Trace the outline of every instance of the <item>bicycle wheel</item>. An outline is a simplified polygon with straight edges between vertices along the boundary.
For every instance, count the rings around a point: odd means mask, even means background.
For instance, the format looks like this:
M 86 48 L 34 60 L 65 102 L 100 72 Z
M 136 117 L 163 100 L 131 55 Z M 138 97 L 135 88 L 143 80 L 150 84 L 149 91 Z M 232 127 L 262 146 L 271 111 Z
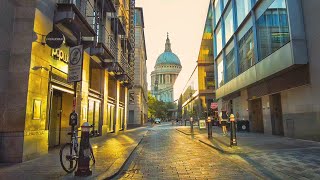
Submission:
M 90 144 L 90 164 L 91 166 L 95 164 L 95 159 L 92 147 Z
M 76 169 L 78 161 L 77 157 L 77 153 L 75 149 L 74 150 L 71 143 L 68 143 L 61 147 L 60 152 L 60 162 L 62 167 L 67 173 L 71 173 Z

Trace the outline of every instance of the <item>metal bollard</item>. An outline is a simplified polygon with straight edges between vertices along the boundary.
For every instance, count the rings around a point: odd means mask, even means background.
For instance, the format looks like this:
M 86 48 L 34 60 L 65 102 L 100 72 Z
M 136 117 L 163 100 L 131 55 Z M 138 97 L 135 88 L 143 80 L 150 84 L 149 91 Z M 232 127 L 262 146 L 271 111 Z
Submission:
M 209 116 L 207 120 L 208 124 L 208 138 L 212 138 L 212 122 L 210 117 Z
M 193 132 L 193 118 L 191 116 L 190 120 L 191 132 L 192 134 Z
M 230 146 L 237 146 L 236 130 L 236 125 L 235 121 L 234 116 L 232 113 L 230 116 L 230 124 L 231 122 L 230 127 Z
M 89 167 L 90 161 L 90 153 L 91 155 L 89 137 L 90 127 L 91 127 L 88 122 L 85 122 L 81 127 L 81 136 L 80 147 L 78 163 L 78 168 L 76 172 L 75 171 L 75 176 L 83 176 L 83 177 L 92 175 L 92 172 Z

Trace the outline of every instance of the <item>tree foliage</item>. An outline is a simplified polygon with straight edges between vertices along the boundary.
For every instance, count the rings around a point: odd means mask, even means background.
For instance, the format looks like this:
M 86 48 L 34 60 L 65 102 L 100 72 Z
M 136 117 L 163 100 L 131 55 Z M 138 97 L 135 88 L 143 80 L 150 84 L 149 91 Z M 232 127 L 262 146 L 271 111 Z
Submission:
M 168 110 L 172 109 L 175 109 L 176 107 L 177 106 L 173 103 L 169 103 L 157 100 L 154 96 L 153 97 L 149 91 L 148 96 L 148 117 L 151 118 L 156 118 L 167 119 L 171 117 L 172 116 L 172 112 Z

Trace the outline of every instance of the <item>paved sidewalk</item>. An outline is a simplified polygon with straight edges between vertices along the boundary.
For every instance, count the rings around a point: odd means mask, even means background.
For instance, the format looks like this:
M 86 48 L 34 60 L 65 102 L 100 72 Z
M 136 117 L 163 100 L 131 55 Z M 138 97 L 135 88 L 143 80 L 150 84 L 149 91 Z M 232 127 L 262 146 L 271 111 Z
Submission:
M 104 179 L 118 173 L 121 168 L 127 159 L 140 142 L 148 130 L 148 127 L 140 127 L 142 128 L 137 128 L 118 133 L 118 135 L 113 134 L 109 134 L 106 136 L 94 138 L 90 140 L 92 145 L 96 160 L 96 164 L 92 168 L 93 175 L 89 177 L 85 178 L 74 177 L 74 173 L 68 174 L 63 170 L 60 164 L 59 157 L 59 149 L 50 150 L 48 154 L 33 160 L 21 163 L 15 164 L 0 164 L 0 179 L 13 179 L 17 180 L 24 179 Z
M 209 139 L 207 135 L 207 129 L 203 129 L 199 130 L 198 126 L 195 126 L 193 136 L 200 141 L 224 153 L 237 154 L 243 154 L 263 152 L 278 150 L 298 149 L 315 148 L 320 148 L 320 142 L 311 141 L 307 140 L 295 139 L 284 137 L 278 136 L 268 135 L 257 133 L 241 132 L 237 132 L 237 142 L 238 146 L 230 147 L 230 131 L 228 136 L 223 136 L 222 133 L 221 128 L 213 126 L 213 138 Z M 190 127 L 186 126 L 180 126 L 177 130 L 187 135 L 191 135 Z
M 256 133 L 240 132 L 237 133 L 237 140 L 238 146 L 234 147 L 230 147 L 230 136 L 223 136 L 220 128 L 216 127 L 213 128 L 213 138 L 208 139 L 207 134 L 207 130 L 199 130 L 197 126 L 194 129 L 193 136 L 190 132 L 190 128 L 179 126 L 176 130 L 217 150 L 224 154 L 227 154 L 240 162 L 250 165 L 256 168 L 262 172 L 268 177 L 274 177 L 271 175 L 276 172 L 289 176 L 289 179 L 320 179 L 320 142 L 311 141 L 307 140 L 295 139 L 284 137 L 268 135 Z

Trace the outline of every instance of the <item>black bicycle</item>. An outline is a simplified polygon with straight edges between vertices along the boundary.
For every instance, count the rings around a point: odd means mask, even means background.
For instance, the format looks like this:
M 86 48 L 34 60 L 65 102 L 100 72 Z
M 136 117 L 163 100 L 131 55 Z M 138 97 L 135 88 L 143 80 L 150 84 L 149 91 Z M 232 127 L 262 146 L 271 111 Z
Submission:
M 73 130 L 73 131 L 68 133 L 68 135 L 71 135 L 71 143 L 67 143 L 62 146 L 60 150 L 60 162 L 63 169 L 68 173 L 72 173 L 76 168 L 78 164 L 79 154 L 79 150 L 78 135 L 77 135 L 79 130 Z M 95 158 L 93 152 L 93 150 L 91 144 L 90 145 L 90 166 L 94 165 L 95 163 Z

